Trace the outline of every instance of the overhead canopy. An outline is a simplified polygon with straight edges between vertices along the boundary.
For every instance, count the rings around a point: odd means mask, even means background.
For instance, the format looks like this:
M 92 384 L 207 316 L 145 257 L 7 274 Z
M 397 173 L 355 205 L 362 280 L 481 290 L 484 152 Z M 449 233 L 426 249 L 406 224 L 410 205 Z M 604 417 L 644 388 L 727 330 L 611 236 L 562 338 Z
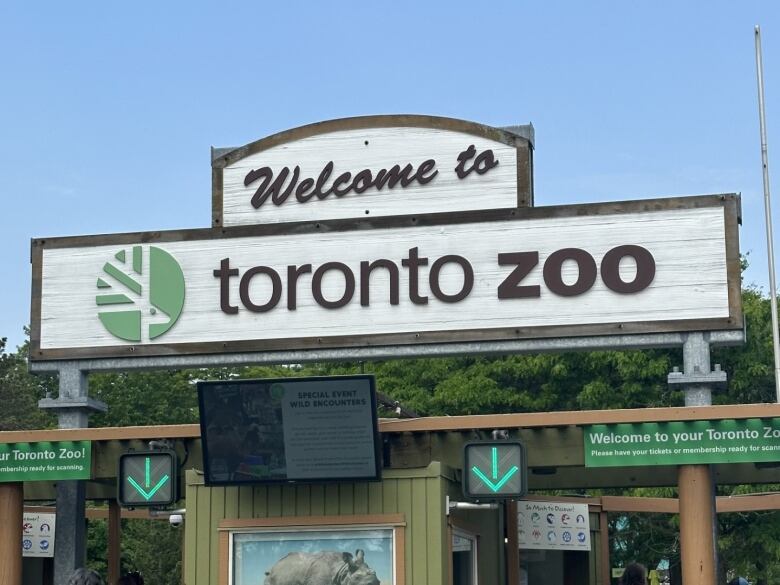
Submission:
M 593 468 L 585 468 L 584 428 L 589 425 L 711 420 L 769 419 L 780 416 L 780 404 L 753 404 L 686 408 L 678 407 L 576 412 L 527 413 L 380 420 L 379 428 L 389 447 L 385 453 L 385 468 L 405 468 L 426 467 L 430 461 L 440 461 L 454 468 L 462 467 L 462 444 L 477 437 L 487 438 L 493 429 L 507 429 L 511 438 L 520 438 L 527 446 L 529 466 L 529 485 L 531 490 L 554 489 L 590 489 L 612 487 L 677 486 L 677 465 Z M 0 443 L 88 440 L 93 444 L 93 469 L 87 492 L 89 499 L 113 499 L 116 495 L 117 462 L 120 454 L 130 449 L 145 449 L 151 440 L 170 439 L 184 463 L 183 469 L 203 469 L 199 424 L 186 425 L 22 431 L 0 432 Z M 718 484 L 780 483 L 780 461 L 776 463 L 731 463 L 714 465 L 714 474 Z M 43 481 L 25 483 L 25 499 L 42 501 L 55 499 L 54 482 Z

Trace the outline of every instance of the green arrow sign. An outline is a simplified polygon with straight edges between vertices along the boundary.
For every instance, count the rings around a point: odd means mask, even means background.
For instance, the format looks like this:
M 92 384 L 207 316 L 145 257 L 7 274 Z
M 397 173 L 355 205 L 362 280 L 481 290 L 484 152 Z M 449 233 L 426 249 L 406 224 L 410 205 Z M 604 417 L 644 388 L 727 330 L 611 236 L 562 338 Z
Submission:
M 168 505 L 175 501 L 176 454 L 171 451 L 151 451 L 145 452 L 126 453 L 120 456 L 119 467 L 119 484 L 118 497 L 120 504 L 127 507 L 156 506 Z
M 169 481 L 170 476 L 166 474 L 161 478 L 154 487 L 151 487 L 151 457 L 148 455 L 145 459 L 145 489 L 138 484 L 132 476 L 128 476 L 127 479 L 128 483 L 137 490 L 148 502 L 155 493 Z
M 464 448 L 464 473 L 463 485 L 464 495 L 469 498 L 481 500 L 489 500 L 519 498 L 527 492 L 525 453 L 524 445 L 515 441 L 497 441 L 495 442 L 480 442 L 468 443 Z
M 500 488 L 508 482 L 512 476 L 519 471 L 519 467 L 516 465 L 512 466 L 499 480 L 498 447 L 495 446 L 491 448 L 492 454 L 492 482 L 478 467 L 473 466 L 471 470 L 478 478 L 494 492 L 498 492 Z

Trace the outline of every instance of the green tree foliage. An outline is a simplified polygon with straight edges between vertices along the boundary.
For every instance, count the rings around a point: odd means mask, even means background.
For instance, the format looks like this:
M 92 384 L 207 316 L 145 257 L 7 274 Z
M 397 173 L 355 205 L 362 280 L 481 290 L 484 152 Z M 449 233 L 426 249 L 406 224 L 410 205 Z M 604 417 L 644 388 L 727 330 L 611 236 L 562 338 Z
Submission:
M 774 361 L 770 306 L 769 299 L 763 295 L 759 289 L 749 288 L 742 291 L 743 309 L 746 320 L 747 339 L 745 344 L 741 346 L 717 349 L 713 351 L 713 361 L 720 364 L 727 373 L 729 382 L 727 392 L 713 395 L 713 401 L 718 404 L 775 402 Z
M 107 574 L 108 528 L 106 520 L 101 519 L 88 520 L 87 527 L 87 567 L 96 571 L 105 578 Z
M 181 584 L 182 562 L 182 548 L 183 530 L 173 528 L 163 519 L 156 520 L 124 519 L 122 525 L 121 562 L 120 573 L 124 574 L 131 571 L 139 571 L 147 583 L 154 583 L 158 585 L 177 585 Z M 106 554 L 108 543 L 108 529 L 106 520 L 99 519 L 88 521 L 87 546 L 88 567 L 96 571 L 103 576 L 107 575 L 107 563 Z
M 51 391 L 54 385 L 50 378 L 40 378 L 30 375 L 27 368 L 27 362 L 28 342 L 13 353 L 7 353 L 6 348 L 7 338 L 0 338 L 0 405 L 0 431 L 20 430 L 42 428 L 47 428 L 55 425 L 54 418 L 38 409 L 37 402 L 44 397 L 47 391 Z
M 717 516 L 719 536 L 718 544 L 721 564 L 724 570 L 728 570 L 730 578 L 737 576 L 749 576 L 755 585 L 767 585 L 780 582 L 780 512 L 775 511 L 749 512 L 721 514 Z M 779 485 L 747 486 L 718 487 L 719 495 L 737 496 L 764 492 L 777 493 L 780 489 Z
M 428 416 L 459 415 L 487 413 L 532 412 L 659 406 L 682 404 L 682 393 L 669 391 L 665 378 L 673 365 L 681 361 L 680 351 L 649 351 L 616 351 L 552 354 L 400 360 L 365 363 L 344 363 L 332 365 L 305 366 L 296 372 L 305 375 L 355 373 L 363 370 L 376 376 L 378 389 L 419 413 Z
M 182 564 L 182 542 L 184 530 L 171 527 L 166 520 L 124 520 L 123 524 L 122 545 L 122 572 L 134 570 L 138 571 L 143 575 L 146 583 L 158 585 L 177 585 L 181 584 Z
M 194 423 L 198 421 L 198 409 L 196 387 L 196 373 L 191 371 L 160 371 L 107 374 L 96 374 L 89 377 L 90 396 L 103 401 L 110 406 L 107 412 L 92 416 L 90 422 L 91 426 L 132 426 Z

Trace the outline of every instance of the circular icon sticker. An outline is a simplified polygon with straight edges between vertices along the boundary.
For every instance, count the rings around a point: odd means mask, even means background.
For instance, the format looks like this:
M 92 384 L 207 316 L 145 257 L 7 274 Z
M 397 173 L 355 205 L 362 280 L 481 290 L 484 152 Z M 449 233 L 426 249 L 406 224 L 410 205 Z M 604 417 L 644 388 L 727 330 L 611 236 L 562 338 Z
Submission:
M 550 530 L 547 534 L 547 538 L 548 542 L 553 543 L 555 543 L 557 539 L 556 535 L 554 531 Z
M 539 522 L 541 517 L 540 516 L 537 512 L 533 512 L 532 515 L 531 519 L 533 523 L 537 523 Z
M 585 543 L 586 539 L 586 536 L 584 532 L 578 532 L 577 537 L 579 543 Z
M 572 533 L 568 531 L 564 531 L 562 535 L 562 539 L 564 543 L 570 543 L 572 539 Z
M 270 395 L 271 399 L 277 402 L 281 401 L 284 395 L 284 386 L 279 383 L 275 383 L 270 386 Z
M 547 513 L 546 519 L 547 523 L 551 525 L 554 524 L 555 519 L 555 515 L 551 513 L 549 513 L 548 515 Z
M 48 550 L 49 546 L 49 541 L 44 539 L 45 540 L 41 540 L 39 544 L 41 550 L 44 551 Z
M 25 550 L 29 550 L 32 548 L 33 544 L 31 540 L 29 539 L 24 539 L 22 543 L 23 549 Z
M 31 531 L 33 527 L 33 526 L 31 523 L 27 522 L 23 524 L 23 530 L 24 534 L 29 534 Z
M 564 524 L 568 524 L 570 521 L 570 517 L 568 514 L 564 513 L 561 517 L 561 523 Z

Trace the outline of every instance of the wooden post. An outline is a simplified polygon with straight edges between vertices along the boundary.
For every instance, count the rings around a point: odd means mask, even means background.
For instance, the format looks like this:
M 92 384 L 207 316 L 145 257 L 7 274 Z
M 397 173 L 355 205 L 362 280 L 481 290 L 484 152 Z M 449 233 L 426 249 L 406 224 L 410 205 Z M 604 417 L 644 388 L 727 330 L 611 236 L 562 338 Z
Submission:
M 608 513 L 602 510 L 599 515 L 599 525 L 600 545 L 599 549 L 601 570 L 601 581 L 602 585 L 611 585 L 611 568 L 610 549 L 609 536 Z
M 710 467 L 706 465 L 679 465 L 678 475 L 681 557 L 682 578 L 685 585 L 716 585 L 716 562 L 714 536 L 714 493 Z
M 682 577 L 685 585 L 716 585 L 717 563 L 715 508 L 715 492 L 711 468 L 706 465 L 683 465 L 678 467 L 678 480 Z M 684 376 L 677 375 L 673 378 L 683 382 L 685 405 L 691 408 L 712 405 L 711 394 L 713 386 L 725 386 L 725 375 L 717 366 L 715 373 L 710 370 L 710 350 L 709 337 L 701 332 L 691 332 L 687 336 L 683 346 Z
M 22 548 L 21 543 L 23 516 L 23 485 L 20 481 L 12 483 L 0 483 L 0 540 L 0 585 L 16 585 L 22 583 Z
M 108 558 L 107 568 L 108 584 L 113 585 L 118 581 L 120 576 L 121 562 L 121 508 L 116 500 L 109 500 L 108 523 Z
M 519 573 L 519 564 L 520 560 L 519 551 L 518 519 L 517 502 L 513 500 L 507 502 L 505 507 L 506 513 L 506 517 L 505 521 L 507 538 L 506 550 L 507 568 L 507 581 L 509 585 L 519 585 L 520 576 Z

